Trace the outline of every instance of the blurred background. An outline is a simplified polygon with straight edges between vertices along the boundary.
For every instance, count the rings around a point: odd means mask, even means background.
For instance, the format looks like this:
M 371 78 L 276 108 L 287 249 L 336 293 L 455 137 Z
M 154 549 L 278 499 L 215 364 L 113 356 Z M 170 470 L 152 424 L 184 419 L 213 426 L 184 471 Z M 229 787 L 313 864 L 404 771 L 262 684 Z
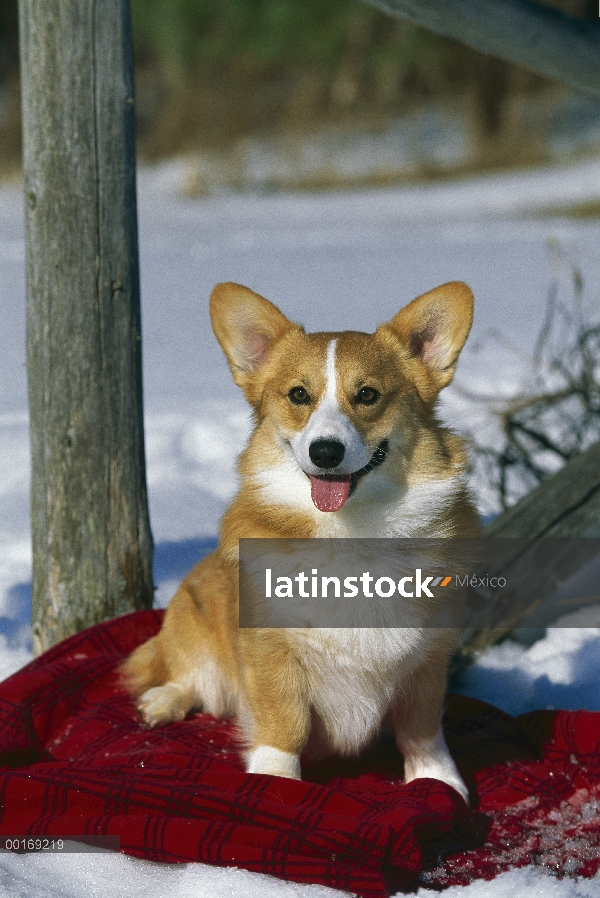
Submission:
M 418 294 L 450 280 L 466 280 L 477 298 L 474 325 L 453 384 L 441 395 L 440 414 L 470 441 L 469 482 L 483 519 L 491 520 L 600 438 L 600 98 L 573 90 L 386 15 L 359 0 L 132 0 L 136 65 L 139 169 L 138 200 L 143 317 L 145 433 L 150 507 L 155 546 L 156 604 L 166 606 L 186 570 L 214 545 L 220 517 L 237 489 L 235 458 L 244 445 L 252 422 L 210 327 L 207 298 L 217 281 L 235 280 L 268 297 L 309 330 L 372 330 Z M 25 354 L 25 238 L 21 183 L 17 0 L 0 0 L 0 527 L 0 678 L 30 659 L 31 546 L 29 520 L 29 448 Z M 571 694 L 547 692 L 548 669 L 540 669 L 528 679 L 494 679 L 493 701 L 517 693 L 535 707 L 546 701 L 576 707 L 598 707 L 598 630 L 580 656 L 564 641 L 575 677 Z M 580 19 L 598 20 L 597 0 L 545 0 L 546 4 Z M 597 617 L 572 625 L 596 628 Z M 554 642 L 545 657 L 562 657 Z
M 198 196 L 222 188 L 265 190 L 377 185 L 582 158 L 600 153 L 600 99 L 574 91 L 385 14 L 355 0 L 132 0 L 137 82 L 138 146 L 140 161 L 186 160 L 185 191 Z M 0 7 L 0 177 L 19 175 L 20 140 L 17 0 L 2 0 Z M 597 0 L 545 0 L 546 4 L 579 18 L 598 19 Z

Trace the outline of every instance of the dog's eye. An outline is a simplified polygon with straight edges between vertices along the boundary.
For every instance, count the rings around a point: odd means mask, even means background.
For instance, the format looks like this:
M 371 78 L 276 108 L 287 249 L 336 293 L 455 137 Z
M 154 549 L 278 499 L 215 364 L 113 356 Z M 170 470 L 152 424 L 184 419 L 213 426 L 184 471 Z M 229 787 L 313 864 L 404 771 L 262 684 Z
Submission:
M 288 398 L 296 405 L 309 404 L 310 400 L 307 392 L 304 387 L 298 386 L 291 389 L 288 394 Z
M 358 393 L 356 399 L 356 403 L 364 405 L 371 405 L 375 403 L 379 397 L 380 394 L 374 388 L 368 387 L 363 387 Z

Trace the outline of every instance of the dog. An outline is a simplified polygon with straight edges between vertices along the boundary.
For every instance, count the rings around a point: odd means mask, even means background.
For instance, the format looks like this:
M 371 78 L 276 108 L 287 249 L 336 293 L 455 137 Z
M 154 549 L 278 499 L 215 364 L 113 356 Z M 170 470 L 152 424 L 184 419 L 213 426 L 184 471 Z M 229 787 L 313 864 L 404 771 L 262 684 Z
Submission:
M 355 756 L 376 738 L 383 723 L 390 723 L 404 761 L 405 783 L 424 776 L 444 781 L 468 801 L 467 789 L 446 747 L 441 728 L 448 662 L 459 638 L 456 628 L 240 628 L 238 624 L 238 542 L 240 538 L 471 537 L 480 535 L 478 516 L 464 480 L 467 449 L 462 439 L 438 422 L 435 409 L 439 391 L 451 381 L 472 323 L 473 296 L 466 284 L 452 281 L 416 298 L 372 334 L 359 332 L 307 333 L 269 301 L 245 287 L 230 282 L 216 285 L 210 299 L 211 324 L 237 383 L 253 410 L 254 429 L 238 463 L 241 486 L 222 520 L 218 549 L 201 561 L 184 580 L 167 609 L 160 632 L 133 652 L 121 669 L 126 685 L 136 699 L 143 722 L 152 727 L 183 720 L 192 709 L 237 719 L 245 741 L 245 766 L 249 773 L 301 778 L 300 760 L 329 754 Z

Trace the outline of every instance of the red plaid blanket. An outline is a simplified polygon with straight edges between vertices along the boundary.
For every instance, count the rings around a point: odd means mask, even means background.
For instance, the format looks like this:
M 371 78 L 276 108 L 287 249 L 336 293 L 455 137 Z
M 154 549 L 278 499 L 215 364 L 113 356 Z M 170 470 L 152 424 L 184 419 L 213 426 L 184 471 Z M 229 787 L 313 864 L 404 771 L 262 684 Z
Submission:
M 539 711 L 513 718 L 485 704 L 459 696 L 450 696 L 445 722 L 447 740 L 464 777 L 473 789 L 474 807 L 469 813 L 451 788 L 430 779 L 402 785 L 401 762 L 393 746 L 383 740 L 358 762 L 331 762 L 304 770 L 304 782 L 244 774 L 236 748 L 236 733 L 231 723 L 200 714 L 158 730 L 144 729 L 128 696 L 118 688 L 114 666 L 136 646 L 159 629 L 161 613 L 140 611 L 94 627 L 61 643 L 0 685 L 0 835 L 118 835 L 123 852 L 160 862 L 199 862 L 237 866 L 301 882 L 321 883 L 367 896 L 383 896 L 390 890 L 418 884 L 439 887 L 493 876 L 515 865 L 542 864 L 559 875 L 593 875 L 600 867 L 600 713 Z

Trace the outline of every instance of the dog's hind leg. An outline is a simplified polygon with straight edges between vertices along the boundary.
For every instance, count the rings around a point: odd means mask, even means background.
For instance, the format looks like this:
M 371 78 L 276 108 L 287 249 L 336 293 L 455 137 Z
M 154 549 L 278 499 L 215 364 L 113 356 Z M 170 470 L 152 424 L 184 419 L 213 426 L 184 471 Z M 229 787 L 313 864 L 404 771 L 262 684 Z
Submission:
M 169 682 L 161 686 L 153 687 L 143 693 L 138 702 L 137 707 L 142 718 L 146 724 L 152 727 L 183 720 L 187 714 L 196 704 L 192 692 L 181 684 L 176 682 Z
M 137 648 L 123 664 L 120 671 L 121 678 L 124 684 L 137 700 L 137 708 L 144 722 L 152 727 L 183 719 L 194 704 L 193 694 L 181 684 L 171 679 L 162 641 L 159 634 Z
M 135 650 L 122 666 L 121 675 L 124 683 L 137 701 L 137 707 L 146 724 L 155 726 L 183 720 L 190 710 L 203 710 L 216 716 L 227 716 L 237 709 L 237 658 L 234 642 L 228 635 L 230 629 L 226 625 L 237 611 L 230 598 L 231 589 L 229 580 L 217 556 L 214 552 L 201 561 L 182 583 L 167 609 L 160 633 Z
M 123 685 L 136 698 L 149 689 L 163 684 L 168 676 L 167 664 L 164 655 L 160 634 L 158 634 L 139 646 L 134 651 L 123 663 L 120 668 L 119 673 Z

